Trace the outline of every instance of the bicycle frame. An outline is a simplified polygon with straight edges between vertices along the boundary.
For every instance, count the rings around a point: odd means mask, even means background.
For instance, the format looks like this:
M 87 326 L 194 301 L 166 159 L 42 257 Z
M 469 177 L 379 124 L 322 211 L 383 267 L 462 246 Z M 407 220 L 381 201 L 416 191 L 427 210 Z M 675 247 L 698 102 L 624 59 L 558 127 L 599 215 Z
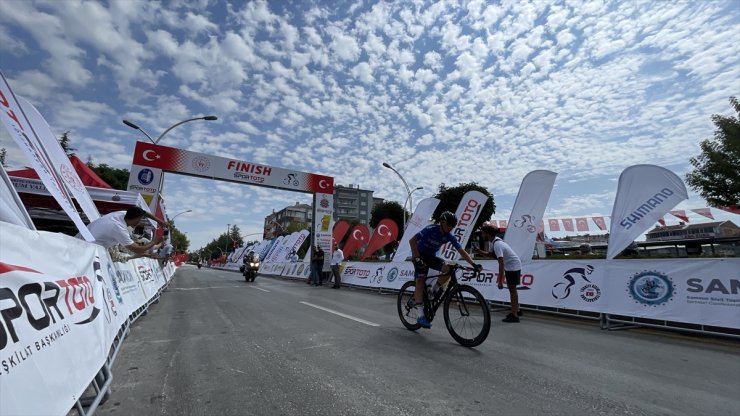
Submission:
M 428 320 L 431 322 L 436 314 L 437 309 L 443 304 L 443 302 L 449 295 L 459 284 L 457 277 L 457 270 L 466 270 L 466 267 L 455 264 L 448 264 L 450 271 L 446 274 L 441 273 L 436 275 L 428 276 L 424 279 L 424 289 L 423 294 L 424 312 Z M 449 276 L 450 280 L 444 292 L 438 297 L 430 300 L 430 295 L 427 288 L 426 282 L 430 279 L 438 278 L 445 276 Z M 473 272 L 477 274 L 478 272 Z

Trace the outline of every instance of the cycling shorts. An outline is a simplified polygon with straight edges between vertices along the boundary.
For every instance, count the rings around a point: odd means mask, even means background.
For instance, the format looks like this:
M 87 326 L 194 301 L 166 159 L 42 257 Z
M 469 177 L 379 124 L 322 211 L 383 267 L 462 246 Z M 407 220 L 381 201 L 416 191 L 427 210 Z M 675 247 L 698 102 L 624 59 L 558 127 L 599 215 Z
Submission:
M 516 286 L 520 284 L 521 270 L 517 270 L 515 271 L 505 271 L 506 284 L 509 286 Z
M 414 265 L 415 273 L 415 279 L 426 278 L 428 274 L 429 268 L 439 271 L 441 271 L 445 264 L 444 260 L 435 256 L 424 255 L 420 254 L 419 257 L 425 264 L 425 267 L 420 268 Z

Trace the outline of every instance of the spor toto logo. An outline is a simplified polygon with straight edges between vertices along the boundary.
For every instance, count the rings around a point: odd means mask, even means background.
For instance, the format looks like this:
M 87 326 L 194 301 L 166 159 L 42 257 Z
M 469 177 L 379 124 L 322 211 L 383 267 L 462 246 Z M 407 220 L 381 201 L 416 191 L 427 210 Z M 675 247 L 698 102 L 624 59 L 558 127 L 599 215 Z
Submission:
M 675 287 L 671 279 L 664 274 L 656 271 L 643 271 L 634 275 L 629 279 L 627 291 L 630 297 L 634 299 L 636 303 L 652 306 L 664 305 L 671 300 L 675 292 Z
M 141 184 L 145 185 L 149 185 L 153 181 L 154 177 L 154 173 L 151 169 L 145 168 L 140 171 L 138 175 L 138 180 Z
M 390 283 L 394 281 L 395 281 L 398 276 L 398 269 L 395 267 L 394 267 L 389 270 L 386 280 Z

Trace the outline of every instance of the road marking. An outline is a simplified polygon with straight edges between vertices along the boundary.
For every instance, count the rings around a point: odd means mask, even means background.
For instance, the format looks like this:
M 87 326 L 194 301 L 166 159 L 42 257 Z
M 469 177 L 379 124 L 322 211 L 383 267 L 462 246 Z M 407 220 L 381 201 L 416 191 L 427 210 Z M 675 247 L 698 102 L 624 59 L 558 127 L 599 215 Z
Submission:
M 185 288 L 169 288 L 169 290 L 178 291 L 200 290 L 209 289 L 231 288 L 242 288 L 246 286 L 212 286 L 210 287 L 205 287 Z
M 269 293 L 270 291 L 259 287 L 253 286 L 249 286 L 254 289 L 261 290 L 261 291 Z
M 320 306 L 303 301 L 299 302 L 300 303 L 312 307 L 334 314 L 339 316 L 359 322 L 371 326 L 378 327 L 381 325 L 366 320 L 349 315 L 336 311 Z

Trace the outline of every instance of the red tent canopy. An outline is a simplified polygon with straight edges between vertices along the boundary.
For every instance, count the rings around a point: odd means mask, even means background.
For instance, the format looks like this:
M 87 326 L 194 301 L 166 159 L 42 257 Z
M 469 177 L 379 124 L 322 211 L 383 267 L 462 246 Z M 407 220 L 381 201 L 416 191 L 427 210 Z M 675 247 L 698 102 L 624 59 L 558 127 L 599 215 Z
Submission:
M 101 188 L 112 189 L 112 187 L 103 180 L 91 169 L 75 155 L 69 156 L 70 161 L 81 180 L 84 186 L 89 186 Z M 33 168 L 11 171 L 7 171 L 7 175 L 11 176 L 35 179 L 39 179 L 39 176 Z

